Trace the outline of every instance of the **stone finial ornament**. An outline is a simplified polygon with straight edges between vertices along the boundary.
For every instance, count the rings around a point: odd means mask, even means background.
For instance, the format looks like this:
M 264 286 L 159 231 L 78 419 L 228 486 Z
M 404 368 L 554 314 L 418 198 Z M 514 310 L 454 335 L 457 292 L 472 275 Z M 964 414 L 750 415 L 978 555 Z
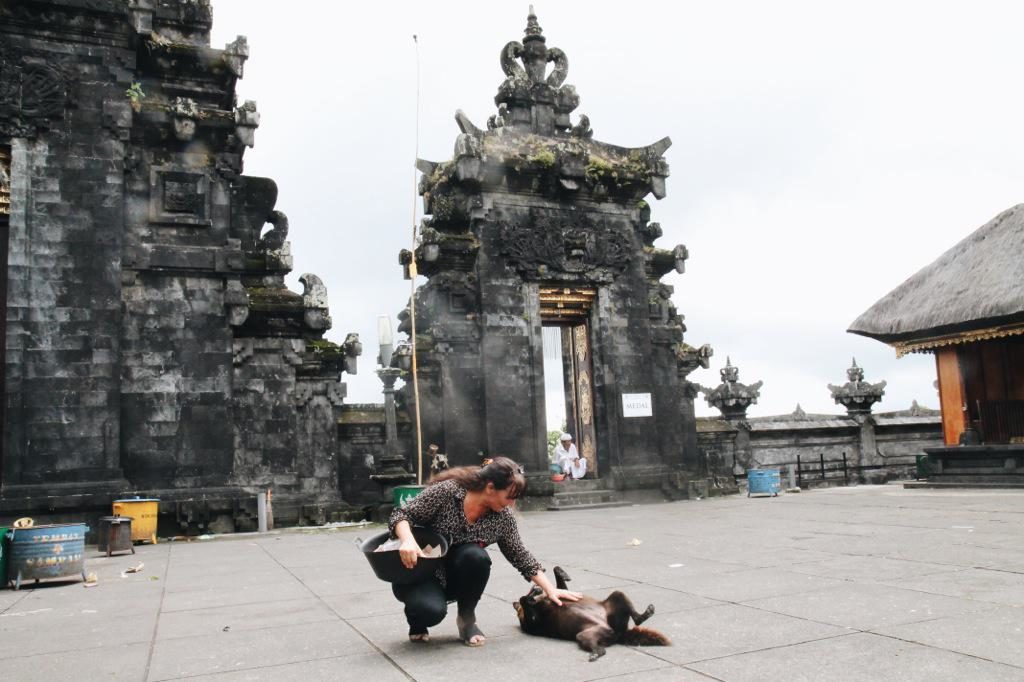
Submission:
M 329 313 L 328 295 L 326 287 L 317 275 L 310 273 L 304 273 L 299 280 L 304 288 L 302 297 L 303 301 L 304 323 L 311 329 L 322 331 L 329 329 L 332 323 Z
M 727 356 L 726 366 L 719 371 L 723 383 L 712 389 L 703 389 L 707 403 L 719 410 L 726 419 L 745 419 L 746 411 L 751 404 L 756 404 L 763 381 L 758 381 L 748 386 L 738 381 L 739 367 L 731 365 L 731 359 Z
M 848 382 L 841 386 L 829 384 L 828 387 L 836 404 L 841 404 L 846 408 L 849 415 L 863 415 L 870 414 L 873 404 L 882 400 L 887 381 L 883 381 L 875 384 L 864 381 L 864 373 L 853 358 L 851 367 L 846 370 Z
M 563 85 L 568 73 L 569 64 L 567 56 L 560 48 L 547 48 L 545 37 L 531 5 L 522 42 L 510 40 L 500 52 L 500 65 L 507 78 L 499 87 L 495 102 L 499 107 L 499 115 L 488 122 L 491 129 L 506 126 L 532 131 L 539 134 L 550 135 L 556 131 L 564 133 L 571 127 L 569 115 L 580 103 L 573 85 Z M 580 120 L 577 137 L 591 137 L 589 120 Z M 548 62 L 555 64 L 550 73 L 546 75 Z

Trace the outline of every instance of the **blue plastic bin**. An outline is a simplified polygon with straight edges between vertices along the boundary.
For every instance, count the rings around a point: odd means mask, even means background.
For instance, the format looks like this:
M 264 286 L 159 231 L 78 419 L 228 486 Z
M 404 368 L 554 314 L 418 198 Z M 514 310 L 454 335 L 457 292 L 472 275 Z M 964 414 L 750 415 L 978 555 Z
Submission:
M 780 480 L 780 472 L 776 469 L 756 469 L 747 471 L 748 493 L 748 497 L 753 494 L 769 494 L 776 497 L 781 489 Z

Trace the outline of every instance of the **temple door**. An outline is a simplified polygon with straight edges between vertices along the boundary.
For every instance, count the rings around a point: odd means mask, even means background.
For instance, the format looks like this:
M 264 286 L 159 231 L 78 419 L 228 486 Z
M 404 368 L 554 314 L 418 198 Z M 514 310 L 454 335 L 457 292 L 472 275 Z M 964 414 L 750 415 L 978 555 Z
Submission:
M 596 449 L 596 430 L 594 421 L 592 356 L 589 338 L 589 326 L 584 322 L 562 327 L 562 352 L 565 381 L 566 410 L 568 425 L 573 434 L 579 454 L 587 460 L 587 477 L 598 477 Z

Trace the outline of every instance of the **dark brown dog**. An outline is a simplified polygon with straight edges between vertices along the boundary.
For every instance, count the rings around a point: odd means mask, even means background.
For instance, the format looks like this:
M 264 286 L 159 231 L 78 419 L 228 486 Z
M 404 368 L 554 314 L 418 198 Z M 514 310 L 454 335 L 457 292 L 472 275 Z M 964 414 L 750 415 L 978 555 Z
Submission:
M 643 613 L 638 613 L 627 596 L 620 591 L 613 591 L 603 602 L 584 595 L 578 602 L 563 601 L 563 606 L 557 606 L 549 600 L 540 587 L 534 587 L 514 605 L 523 631 L 529 634 L 577 641 L 579 646 L 590 653 L 589 661 L 593 661 L 605 654 L 607 646 L 616 643 L 635 645 L 670 645 L 670 640 L 664 635 L 656 631 L 640 627 L 629 628 L 629 618 L 638 626 L 654 614 L 654 605 L 649 605 Z M 556 586 L 560 589 L 566 589 L 566 584 L 570 579 L 561 567 L 555 567 Z

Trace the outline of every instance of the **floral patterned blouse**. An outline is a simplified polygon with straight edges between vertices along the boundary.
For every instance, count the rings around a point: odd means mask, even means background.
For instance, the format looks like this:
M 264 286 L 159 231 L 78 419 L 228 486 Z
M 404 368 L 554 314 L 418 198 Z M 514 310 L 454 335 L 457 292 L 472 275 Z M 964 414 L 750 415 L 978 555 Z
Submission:
M 542 570 L 542 566 L 525 547 L 521 540 L 516 519 L 512 507 L 507 507 L 500 512 L 489 510 L 474 523 L 468 521 L 463 507 L 467 491 L 453 479 L 428 486 L 403 507 L 395 509 L 389 520 L 389 530 L 393 538 L 395 525 L 402 520 L 408 521 L 410 525 L 430 528 L 447 537 L 452 545 L 467 543 L 478 543 L 484 546 L 496 543 L 507 560 L 528 580 Z M 446 585 L 443 564 L 436 574 L 442 585 Z

